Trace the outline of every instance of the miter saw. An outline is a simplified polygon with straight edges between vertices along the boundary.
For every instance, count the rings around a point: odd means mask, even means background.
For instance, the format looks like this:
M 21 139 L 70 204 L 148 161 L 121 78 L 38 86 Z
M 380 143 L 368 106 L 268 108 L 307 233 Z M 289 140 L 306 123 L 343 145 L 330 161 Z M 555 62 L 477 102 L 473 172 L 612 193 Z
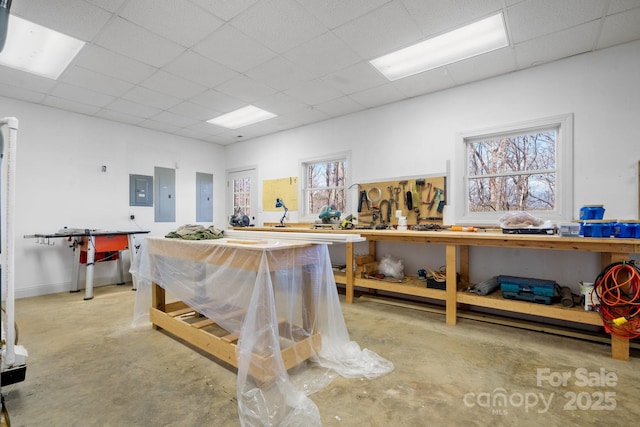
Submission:
M 319 215 L 320 221 L 321 219 L 321 224 L 316 223 L 316 227 L 325 228 L 336 228 L 336 229 L 340 227 L 340 222 L 341 212 L 334 207 L 336 206 L 324 206 L 321 211 Z

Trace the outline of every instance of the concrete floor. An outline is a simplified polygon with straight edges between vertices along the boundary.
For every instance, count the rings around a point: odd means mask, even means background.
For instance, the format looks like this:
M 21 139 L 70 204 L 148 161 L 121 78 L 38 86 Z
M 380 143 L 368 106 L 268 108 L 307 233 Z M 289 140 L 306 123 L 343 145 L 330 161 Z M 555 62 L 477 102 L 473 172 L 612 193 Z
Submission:
M 640 354 L 633 354 L 630 363 L 611 359 L 609 345 L 461 319 L 457 326 L 446 326 L 442 315 L 359 300 L 354 305 L 343 304 L 343 313 L 352 339 L 395 363 L 394 372 L 374 380 L 337 378 L 325 389 L 311 396 L 319 409 L 324 426 L 549 426 L 631 426 L 640 418 Z M 234 370 L 150 327 L 131 328 L 134 294 L 129 286 L 97 287 L 93 301 L 84 301 L 81 293 L 67 293 L 17 300 L 17 317 L 21 343 L 29 352 L 26 381 L 3 388 L 12 426 L 238 426 L 235 375 Z

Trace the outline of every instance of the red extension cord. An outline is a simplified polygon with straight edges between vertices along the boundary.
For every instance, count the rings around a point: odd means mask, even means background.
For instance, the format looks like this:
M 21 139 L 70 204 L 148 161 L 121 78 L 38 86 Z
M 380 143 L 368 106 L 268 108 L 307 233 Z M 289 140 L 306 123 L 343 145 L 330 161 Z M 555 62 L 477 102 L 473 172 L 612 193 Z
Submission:
M 603 322 L 606 332 L 627 339 L 632 339 L 640 337 L 640 269 L 632 262 L 618 262 L 607 266 L 596 279 L 594 290 L 599 300 L 599 306 L 598 311 Z

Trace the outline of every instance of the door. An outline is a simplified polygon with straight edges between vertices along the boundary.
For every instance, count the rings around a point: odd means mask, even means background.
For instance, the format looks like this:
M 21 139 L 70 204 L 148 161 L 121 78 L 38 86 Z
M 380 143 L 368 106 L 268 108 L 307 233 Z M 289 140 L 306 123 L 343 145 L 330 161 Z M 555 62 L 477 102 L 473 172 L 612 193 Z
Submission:
M 213 174 L 211 174 L 196 172 L 196 222 L 213 222 Z
M 238 209 L 238 213 L 246 215 L 250 218 L 251 224 L 255 224 L 259 211 L 258 196 L 257 169 L 247 169 L 236 171 L 228 172 L 227 177 L 227 197 L 229 209 L 228 210 L 229 217 L 235 214 Z

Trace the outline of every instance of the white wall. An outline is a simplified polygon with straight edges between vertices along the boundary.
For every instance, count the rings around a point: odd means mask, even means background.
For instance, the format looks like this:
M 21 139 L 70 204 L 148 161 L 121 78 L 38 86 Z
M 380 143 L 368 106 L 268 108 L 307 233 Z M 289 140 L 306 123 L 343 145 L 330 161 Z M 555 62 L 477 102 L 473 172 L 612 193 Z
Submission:
M 574 113 L 574 217 L 578 218 L 578 209 L 585 204 L 605 204 L 607 218 L 629 219 L 638 217 L 638 162 L 640 158 L 640 101 L 640 42 L 634 42 L 521 71 L 288 131 L 232 145 L 227 150 L 227 169 L 258 163 L 260 180 L 299 175 L 300 159 L 348 150 L 352 152 L 352 183 L 445 173 L 447 159 L 452 162 L 452 180 L 462 175 L 454 160 L 454 143 L 456 133 L 569 113 Z M 519 274 L 556 279 L 559 283 L 577 287 L 578 280 L 593 280 L 597 272 L 595 255 L 548 251 L 472 250 L 472 280 L 482 280 L 493 274 Z M 415 269 L 425 266 L 437 268 L 444 264 L 444 252 L 436 247 L 417 252 L 404 245 L 382 245 L 381 253 L 389 252 L 404 259 L 409 273 L 415 274 Z M 349 200 L 354 200 L 357 190 L 354 186 Z M 278 220 L 263 214 L 262 221 Z
M 55 239 L 55 246 L 37 245 L 34 239 L 22 239 L 24 235 L 54 232 L 64 227 L 121 230 L 143 229 L 150 230 L 152 235 L 163 235 L 183 224 L 195 222 L 196 184 L 196 171 L 214 174 L 214 224 L 220 228 L 226 225 L 224 201 L 225 181 L 225 155 L 223 147 L 216 145 L 86 116 L 0 97 L 0 117 L 18 117 L 16 198 L 16 294 L 18 298 L 69 290 L 74 253 L 62 239 Z M 154 223 L 154 207 L 129 207 L 129 174 L 154 175 L 154 167 L 176 168 L 176 223 Z M 116 276 L 116 263 L 97 264 L 95 285 L 113 283 Z M 129 220 L 129 213 L 135 214 L 135 223 Z M 107 165 L 107 173 L 101 171 L 101 165 Z M 125 265 L 128 269 L 128 259 L 125 255 Z

